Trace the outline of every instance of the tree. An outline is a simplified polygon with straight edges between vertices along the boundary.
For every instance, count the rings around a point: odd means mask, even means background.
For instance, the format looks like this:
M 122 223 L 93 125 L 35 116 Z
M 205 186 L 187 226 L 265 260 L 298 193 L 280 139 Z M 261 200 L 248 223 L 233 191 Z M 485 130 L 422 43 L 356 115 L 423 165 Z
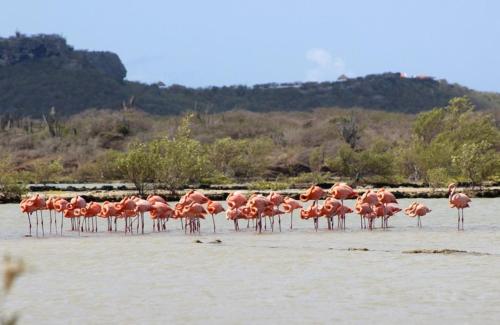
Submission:
M 192 115 L 190 114 L 183 118 L 179 126 L 173 139 L 166 138 L 154 141 L 150 145 L 152 155 L 157 161 L 155 177 L 156 182 L 173 192 L 187 185 L 201 181 L 201 179 L 209 174 L 212 168 L 205 150 L 199 141 L 190 138 L 190 122 Z
M 354 114 L 351 114 L 347 117 L 340 118 L 337 122 L 338 129 L 341 136 L 344 140 L 352 149 L 356 149 L 358 142 L 360 138 L 360 132 L 358 124 Z
M 129 181 L 133 183 L 140 195 L 144 194 L 148 183 L 152 183 L 154 179 L 157 163 L 155 157 L 151 153 L 149 146 L 147 144 L 135 142 L 130 145 L 128 151 L 122 154 L 117 160 L 118 167 L 123 174 Z
M 210 147 L 209 153 L 210 159 L 213 163 L 215 168 L 227 176 L 247 179 L 261 176 L 269 165 L 269 156 L 273 149 L 273 142 L 268 138 L 242 139 L 233 139 L 226 137 L 215 141 Z
M 432 186 L 437 178 L 441 179 L 447 177 L 465 177 L 472 183 L 482 182 L 493 174 L 496 148 L 500 143 L 500 135 L 492 117 L 486 114 L 475 112 L 474 107 L 467 97 L 452 98 L 446 107 L 435 109 L 429 112 L 419 113 L 413 127 L 413 139 L 406 148 L 402 150 L 403 154 L 399 160 L 400 168 L 408 176 L 418 175 L 422 180 Z
M 499 172 L 500 164 L 500 156 L 494 150 L 493 146 L 485 140 L 478 143 L 469 142 L 462 145 L 457 154 L 452 157 L 453 163 L 458 169 L 460 172 L 461 176 L 465 177 L 473 186 L 479 184 L 480 184 L 490 176 L 495 175 Z
M 328 162 L 330 168 L 337 171 L 341 176 L 347 176 L 358 182 L 364 178 L 370 176 L 390 177 L 393 173 L 393 163 L 394 157 L 389 151 L 384 149 L 380 144 L 376 144 L 371 148 L 366 150 L 356 151 L 351 148 L 347 145 L 342 146 L 339 150 L 336 158 Z
M 437 168 L 433 168 L 428 170 L 427 173 L 428 183 L 432 189 L 434 189 L 441 186 L 445 186 L 449 180 L 449 174 L 446 168 L 439 167 Z
M 9 197 L 20 198 L 27 190 L 25 184 L 23 175 L 19 172 L 15 170 L 14 165 L 11 161 L 9 157 L 4 158 L 0 159 L 0 193 L 2 193 L 4 197 Z
M 319 147 L 313 148 L 309 155 L 309 166 L 313 172 L 319 172 L 324 162 L 324 150 L 323 145 Z
M 62 163 L 58 160 L 53 160 L 49 162 L 39 162 L 35 164 L 33 174 L 37 183 L 45 184 L 47 183 L 56 181 L 58 176 L 62 173 L 64 169 Z

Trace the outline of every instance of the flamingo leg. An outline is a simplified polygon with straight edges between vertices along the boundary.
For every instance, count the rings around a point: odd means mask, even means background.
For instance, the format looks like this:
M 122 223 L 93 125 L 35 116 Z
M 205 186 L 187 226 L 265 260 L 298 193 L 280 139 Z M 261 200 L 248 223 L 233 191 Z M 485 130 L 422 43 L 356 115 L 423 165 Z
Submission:
M 464 230 L 464 210 L 462 207 L 462 215 L 461 220 L 462 226 L 462 230 Z
M 291 217 L 290 222 L 290 229 L 293 229 L 293 209 L 290 213 L 290 219 Z
M 55 232 L 57 235 L 57 227 L 58 229 L 57 224 L 57 212 L 55 212 L 54 215 Z
M 44 226 L 43 217 L 43 213 L 44 212 L 40 211 L 41 224 L 42 228 L 42 236 L 44 236 Z
M 346 229 L 345 228 L 344 221 L 345 215 L 344 208 L 343 199 L 341 199 L 341 210 L 342 208 L 341 212 L 342 210 L 341 216 L 342 226 L 342 230 Z
M 39 212 L 35 211 L 36 219 L 36 235 L 38 238 L 38 223 L 39 225 L 38 217 L 38 213 Z
M 458 216 L 457 229 L 460 230 L 460 211 L 458 207 L 457 210 Z
M 213 223 L 214 234 L 216 231 L 216 227 L 215 223 L 214 216 L 212 213 L 211 215 Z
M 31 232 L 32 226 L 30 216 L 31 213 L 27 213 L 28 217 L 29 225 L 29 234 L 31 237 Z
M 259 233 L 262 233 L 262 213 L 259 213 Z

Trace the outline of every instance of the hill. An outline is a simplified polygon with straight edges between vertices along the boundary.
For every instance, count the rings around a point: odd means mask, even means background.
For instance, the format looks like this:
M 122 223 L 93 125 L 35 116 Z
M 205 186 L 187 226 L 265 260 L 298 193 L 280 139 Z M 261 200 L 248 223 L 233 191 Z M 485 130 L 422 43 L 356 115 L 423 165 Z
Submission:
M 386 73 L 331 82 L 273 83 L 250 86 L 233 86 L 192 88 L 176 85 L 166 87 L 161 83 L 150 85 L 126 80 L 126 69 L 116 53 L 76 50 L 68 45 L 63 37 L 56 35 L 39 35 L 27 36 L 18 33 L 14 36 L 0 39 L 0 114 L 16 117 L 29 116 L 39 117 L 54 106 L 61 115 L 69 116 L 90 108 L 119 108 L 125 105 L 132 105 L 150 113 L 162 115 L 176 114 L 188 110 L 218 112 L 239 109 L 261 112 L 272 110 L 303 111 L 319 107 L 366 108 L 397 112 L 414 113 L 445 105 L 453 97 L 468 95 L 479 109 L 495 109 L 500 106 L 500 95 L 496 93 L 484 93 L 475 91 L 459 85 L 427 77 L 407 78 L 398 73 Z

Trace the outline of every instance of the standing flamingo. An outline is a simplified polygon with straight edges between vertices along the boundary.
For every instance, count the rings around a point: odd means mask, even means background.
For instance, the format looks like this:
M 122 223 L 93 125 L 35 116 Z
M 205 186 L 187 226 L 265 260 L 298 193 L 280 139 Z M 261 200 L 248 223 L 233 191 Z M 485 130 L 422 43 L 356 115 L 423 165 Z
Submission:
M 141 217 L 138 219 L 137 230 L 138 233 L 139 225 L 140 222 L 141 226 L 141 233 L 144 234 L 144 213 L 151 211 L 152 207 L 151 203 L 147 200 L 143 199 L 138 199 L 135 201 L 136 205 L 135 210 L 134 210 L 136 214 L 139 214 L 137 218 Z
M 423 204 L 415 202 L 412 202 L 410 206 L 408 208 L 404 209 L 405 214 L 409 215 L 411 217 L 417 217 L 417 225 L 420 229 L 422 227 L 421 218 L 421 217 L 426 215 L 427 213 L 431 212 L 431 210 Z
M 369 189 L 361 196 L 361 204 L 368 204 L 373 212 L 374 207 L 378 204 L 379 200 L 377 195 L 373 190 Z M 368 219 L 371 221 L 373 221 L 374 218 L 373 217 Z M 366 229 L 366 224 L 365 227 Z
M 216 215 L 221 212 L 225 211 L 225 210 L 219 202 L 217 202 L 209 200 L 207 204 L 207 209 L 208 213 L 210 213 L 212 218 L 213 224 L 214 234 L 216 231 L 216 227 L 214 217 L 214 215 Z
M 41 224 L 42 230 L 42 236 L 44 236 L 44 228 L 43 215 L 42 211 L 46 208 L 46 203 L 44 198 L 38 194 L 37 194 L 31 198 L 29 202 L 34 206 L 34 209 L 36 217 L 37 224 L 36 233 L 38 237 L 38 211 L 40 211 Z
M 300 194 L 299 199 L 304 202 L 313 201 L 311 207 L 301 210 L 301 219 L 305 219 L 314 218 L 314 226 L 317 231 L 318 225 L 318 217 L 321 216 L 321 211 L 319 210 L 318 201 L 325 195 L 325 191 L 320 187 L 316 185 L 313 185 L 307 189 L 305 193 Z
M 63 233 L 64 217 L 64 212 L 66 209 L 69 202 L 62 198 L 58 198 L 60 199 L 55 200 L 53 204 L 54 208 L 55 211 L 61 213 L 61 229 L 60 227 L 61 233 L 60 231 L 61 237 Z
M 30 215 L 31 217 L 32 213 L 36 211 L 36 207 L 30 197 L 25 199 L 23 199 L 20 204 L 21 211 L 22 213 L 26 213 L 28 218 L 29 224 L 29 236 L 31 236 L 31 231 L 32 227 Z
M 466 194 L 462 193 L 456 193 L 456 187 L 457 187 L 455 183 L 451 183 L 448 187 L 449 199 L 449 204 L 451 208 L 456 208 L 458 215 L 458 230 L 464 229 L 464 215 L 463 208 L 470 208 L 469 203 L 471 200 Z M 462 211 L 461 218 L 460 217 L 460 210 Z
M 46 208 L 49 212 L 50 231 L 51 234 L 52 232 L 52 212 L 54 209 L 54 202 L 59 198 L 52 196 L 50 196 L 49 199 L 46 200 Z M 55 226 L 55 230 L 57 235 L 57 219 L 54 215 Z
M 267 197 L 267 199 L 273 203 L 275 207 L 279 210 L 279 206 L 284 202 L 284 199 L 282 195 L 276 192 L 272 191 L 271 191 Z M 274 223 L 274 216 L 278 216 L 279 225 L 279 229 L 281 233 L 281 214 L 279 213 L 273 213 L 272 219 L 273 217 L 273 225 Z
M 318 219 L 321 215 L 321 210 L 313 203 L 312 205 L 305 209 L 301 209 L 300 214 L 301 219 L 307 220 L 311 218 L 313 218 L 315 231 L 319 230 L 318 229 Z
M 343 212 L 340 216 L 340 220 L 342 221 L 342 226 L 340 227 L 339 225 L 339 228 L 345 229 L 345 216 L 344 211 L 348 211 L 343 208 L 345 206 L 344 205 L 343 201 L 350 198 L 354 198 L 357 197 L 357 192 L 353 190 L 350 186 L 345 183 L 337 183 L 332 186 L 332 187 L 329 191 L 329 192 L 335 199 L 339 199 L 341 201 L 341 205 L 340 212 Z
M 156 226 L 158 233 L 162 230 L 166 230 L 166 220 L 173 216 L 173 209 L 166 203 L 159 201 L 154 201 L 151 206 L 150 216 L 153 221 L 153 232 L 155 229 L 155 223 L 156 221 Z M 147 200 L 151 203 L 152 199 Z M 160 221 L 162 225 L 160 229 Z
M 293 212 L 294 210 L 302 208 L 302 206 L 299 201 L 296 200 L 287 196 L 284 199 L 284 201 L 283 208 L 285 212 L 289 212 L 290 214 L 290 229 L 293 229 Z
M 382 188 L 378 191 L 377 192 L 377 196 L 381 205 L 383 206 L 382 224 L 382 228 L 386 228 L 387 226 L 387 204 L 390 203 L 397 203 L 397 201 L 394 195 L 389 191 L 384 188 Z
M 88 225 L 88 219 L 91 218 L 92 220 L 92 232 L 96 232 L 98 231 L 97 224 L 97 217 L 101 212 L 102 207 L 99 203 L 95 202 L 91 202 L 87 203 L 86 207 L 80 209 L 79 214 L 84 217 L 84 221 L 86 219 Z M 94 224 L 94 219 L 95 221 L 95 227 Z
M 190 233 L 198 232 L 199 234 L 201 231 L 200 222 L 199 218 L 204 219 L 207 212 L 203 205 L 199 203 L 193 201 L 183 208 L 183 214 L 186 219 L 185 230 L 186 232 L 188 224 L 190 228 Z
M 365 222 L 367 218 L 366 216 L 372 213 L 373 213 L 373 209 L 371 205 L 367 202 L 363 202 L 363 197 L 358 197 L 356 201 L 355 209 L 354 209 L 356 213 L 360 215 L 361 221 L 361 229 L 366 228 L 366 222 Z

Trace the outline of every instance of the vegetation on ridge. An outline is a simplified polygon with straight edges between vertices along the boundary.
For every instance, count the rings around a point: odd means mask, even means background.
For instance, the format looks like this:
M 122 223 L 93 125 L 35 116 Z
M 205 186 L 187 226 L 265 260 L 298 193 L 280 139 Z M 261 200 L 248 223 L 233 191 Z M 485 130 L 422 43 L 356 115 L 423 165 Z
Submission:
M 160 83 L 150 85 L 125 80 L 126 70 L 118 56 L 110 52 L 95 52 L 75 50 L 59 35 L 42 35 L 26 36 L 18 33 L 14 36 L 0 39 L 0 120 L 4 123 L 15 123 L 17 118 L 29 116 L 40 119 L 42 113 L 55 106 L 59 115 L 68 116 L 79 113 L 89 108 L 104 108 L 119 109 L 125 107 L 136 107 L 146 112 L 160 115 L 181 114 L 188 110 L 213 113 L 239 109 L 261 112 L 273 110 L 288 111 L 305 111 L 320 107 L 365 108 L 397 112 L 414 113 L 445 105 L 452 97 L 467 95 L 479 109 L 495 109 L 500 107 L 500 94 L 476 92 L 462 86 L 427 77 L 407 78 L 398 73 L 387 73 L 349 79 L 335 82 L 273 83 L 250 86 L 243 85 L 200 88 L 191 88 L 178 85 L 166 86 Z
M 418 116 L 367 110 L 318 109 L 311 112 L 267 113 L 236 111 L 214 114 L 191 113 L 183 117 L 167 117 L 153 116 L 137 110 L 107 111 L 88 111 L 70 118 L 53 121 L 24 119 L 20 125 L 3 131 L 0 140 L 0 150 L 7 152 L 10 158 L 9 169 L 26 182 L 69 181 L 96 181 L 127 180 L 135 184 L 140 192 L 163 188 L 174 191 L 187 185 L 238 182 L 253 182 L 269 188 L 293 186 L 298 183 L 329 182 L 341 179 L 360 184 L 386 182 L 414 182 L 440 186 L 451 180 L 478 184 L 487 180 L 499 181 L 500 145 L 498 122 L 491 114 L 475 111 L 468 98 L 454 98 L 447 106 L 418 114 Z M 50 132 L 49 123 L 58 124 L 57 132 Z

